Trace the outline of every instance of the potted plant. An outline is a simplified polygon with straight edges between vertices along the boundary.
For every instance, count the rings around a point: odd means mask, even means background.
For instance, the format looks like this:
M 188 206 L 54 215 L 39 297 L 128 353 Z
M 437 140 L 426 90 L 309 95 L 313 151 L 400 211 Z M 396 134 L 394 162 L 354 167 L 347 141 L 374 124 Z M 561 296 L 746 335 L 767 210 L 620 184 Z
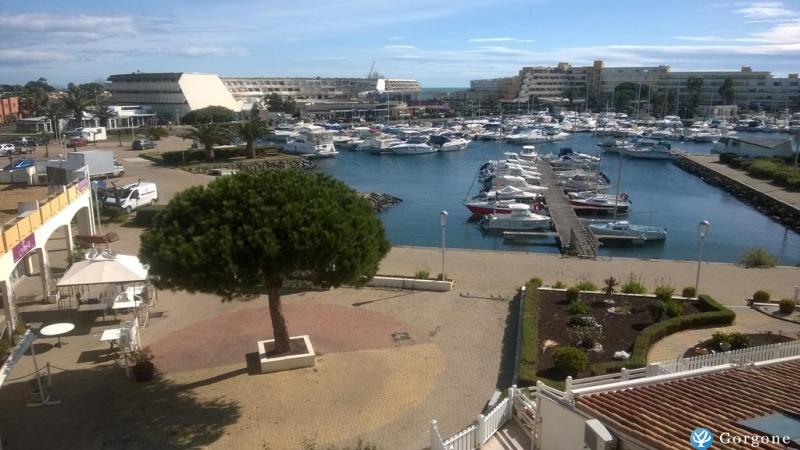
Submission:
M 152 355 L 148 349 L 133 351 L 131 357 L 133 362 L 132 371 L 134 378 L 137 382 L 146 382 L 152 380 L 155 375 L 155 368 L 152 362 Z

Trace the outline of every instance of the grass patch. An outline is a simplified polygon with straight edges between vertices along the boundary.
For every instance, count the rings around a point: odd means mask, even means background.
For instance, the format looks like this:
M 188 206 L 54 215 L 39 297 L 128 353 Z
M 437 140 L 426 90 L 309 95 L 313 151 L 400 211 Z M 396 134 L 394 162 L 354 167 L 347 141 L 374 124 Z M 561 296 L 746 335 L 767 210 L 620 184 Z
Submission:
M 748 250 L 747 250 L 740 261 L 743 266 L 747 268 L 769 268 L 774 267 L 778 264 L 778 260 L 765 249 L 763 248 L 753 248 Z

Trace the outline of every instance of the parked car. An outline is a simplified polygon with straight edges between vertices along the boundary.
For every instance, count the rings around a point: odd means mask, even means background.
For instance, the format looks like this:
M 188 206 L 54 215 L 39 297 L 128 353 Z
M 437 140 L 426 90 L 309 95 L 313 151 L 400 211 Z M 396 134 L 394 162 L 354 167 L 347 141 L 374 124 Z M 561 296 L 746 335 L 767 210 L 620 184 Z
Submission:
M 142 139 L 138 140 L 134 140 L 132 143 L 132 150 L 139 150 L 152 149 L 156 148 L 156 144 L 152 141 L 148 139 Z
M 81 137 L 72 137 L 74 138 L 70 138 L 67 142 L 67 146 L 70 147 L 83 147 L 88 145 L 89 143 L 88 139 Z
M 5 144 L 0 144 L 0 155 L 5 156 L 10 156 L 16 154 L 16 149 L 14 145 L 13 144 L 3 143 Z

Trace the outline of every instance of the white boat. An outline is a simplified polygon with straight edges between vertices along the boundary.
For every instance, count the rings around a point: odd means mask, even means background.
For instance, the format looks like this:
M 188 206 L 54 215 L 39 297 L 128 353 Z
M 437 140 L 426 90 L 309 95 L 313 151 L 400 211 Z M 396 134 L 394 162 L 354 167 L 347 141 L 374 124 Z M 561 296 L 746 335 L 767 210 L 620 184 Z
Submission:
M 517 156 L 519 159 L 533 162 L 541 159 L 539 155 L 536 151 L 535 146 L 531 145 L 524 145 L 521 152 L 518 153 Z
M 616 213 L 622 214 L 627 213 L 631 205 L 627 194 L 623 193 L 617 199 L 612 195 L 589 192 L 568 193 L 571 206 L 578 212 L 603 213 L 614 213 L 616 208 Z
M 530 205 L 524 204 L 515 203 L 508 205 L 511 211 L 510 214 L 491 214 L 484 217 L 481 221 L 481 225 L 485 230 L 512 231 L 527 231 L 541 229 L 549 229 L 551 226 L 551 221 L 549 217 L 531 212 Z
M 665 240 L 667 236 L 667 229 L 651 226 L 637 225 L 631 224 L 627 221 L 613 221 L 605 223 L 590 223 L 588 226 L 589 230 L 599 239 L 625 239 L 633 241 Z
M 430 144 L 435 148 L 442 152 L 459 151 L 466 149 L 471 142 L 469 139 L 457 138 L 441 135 L 435 135 L 430 137 Z
M 315 126 L 301 128 L 297 133 L 289 137 L 283 148 L 286 153 L 290 154 L 315 158 L 322 157 L 330 157 L 338 154 L 334 147 L 333 140 L 334 132 Z
M 385 151 L 392 145 L 403 142 L 401 140 L 390 136 L 381 135 L 366 139 L 360 144 L 356 146 L 355 150 L 358 151 L 380 152 Z
M 413 155 L 435 153 L 437 150 L 427 143 L 427 136 L 421 135 L 416 135 L 414 136 L 410 136 L 407 141 L 394 144 L 388 147 L 387 150 L 397 155 Z
M 506 175 L 495 176 L 491 181 L 491 186 L 497 190 L 509 186 L 514 187 L 527 192 L 543 192 L 548 190 L 549 188 L 529 183 L 522 177 Z
M 672 150 L 670 142 L 659 142 L 651 140 L 642 140 L 635 143 L 633 147 L 629 148 L 620 148 L 616 151 L 622 155 L 642 159 L 672 159 L 677 157 L 677 153 Z

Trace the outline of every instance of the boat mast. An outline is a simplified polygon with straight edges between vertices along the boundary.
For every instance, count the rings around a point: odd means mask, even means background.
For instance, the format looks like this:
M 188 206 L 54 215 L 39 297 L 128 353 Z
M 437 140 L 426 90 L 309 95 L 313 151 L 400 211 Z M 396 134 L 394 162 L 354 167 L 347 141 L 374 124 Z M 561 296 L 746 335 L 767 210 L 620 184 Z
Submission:
M 620 194 L 620 187 L 622 179 L 622 167 L 624 158 L 622 152 L 621 147 L 618 152 L 619 154 L 619 159 L 617 179 L 616 188 L 616 193 L 614 203 L 614 212 L 613 216 L 615 222 L 617 218 L 619 196 Z

